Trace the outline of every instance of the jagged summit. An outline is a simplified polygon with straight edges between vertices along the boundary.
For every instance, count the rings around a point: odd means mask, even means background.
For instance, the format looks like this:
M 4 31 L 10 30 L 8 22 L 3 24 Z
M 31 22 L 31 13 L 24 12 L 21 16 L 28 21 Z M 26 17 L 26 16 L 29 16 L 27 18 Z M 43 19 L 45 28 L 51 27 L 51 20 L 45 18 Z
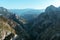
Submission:
M 55 6 L 51 5 L 47 7 L 45 11 L 46 12 L 56 11 L 57 8 Z
M 32 33 L 34 33 L 32 34 L 35 37 L 37 36 L 37 39 L 36 40 L 60 40 L 60 8 L 56 8 L 56 7 L 54 7 L 53 5 L 49 6 L 46 8 L 45 12 L 41 13 L 37 18 L 36 21 L 35 21 L 33 26 L 31 30 L 34 31 Z M 34 34 L 34 35 L 33 34 Z M 39 34 L 39 35 L 38 35 Z

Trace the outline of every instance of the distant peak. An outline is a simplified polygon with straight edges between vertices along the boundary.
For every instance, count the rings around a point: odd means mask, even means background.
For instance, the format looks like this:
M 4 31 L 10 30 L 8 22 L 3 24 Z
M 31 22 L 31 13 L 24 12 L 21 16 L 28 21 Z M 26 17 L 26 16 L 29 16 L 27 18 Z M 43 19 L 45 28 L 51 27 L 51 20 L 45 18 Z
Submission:
M 52 5 L 51 5 L 48 7 L 56 7 Z
M 7 11 L 7 9 L 3 7 L 0 7 L 0 11 Z
M 7 8 L 1 7 L 0 8 L 1 9 L 5 9 Z
M 49 6 L 45 9 L 50 8 L 50 9 L 57 8 L 55 6 L 51 5 Z
M 51 5 L 47 7 L 45 11 L 45 12 L 56 11 L 57 8 L 55 6 Z

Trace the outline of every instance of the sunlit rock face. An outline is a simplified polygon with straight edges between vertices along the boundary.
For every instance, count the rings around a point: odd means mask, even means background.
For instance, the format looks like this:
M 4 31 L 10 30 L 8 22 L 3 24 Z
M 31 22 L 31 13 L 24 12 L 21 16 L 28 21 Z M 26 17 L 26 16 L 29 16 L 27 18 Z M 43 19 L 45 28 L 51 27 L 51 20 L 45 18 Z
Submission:
M 5 17 L 0 16 L 0 40 L 5 40 L 3 39 L 11 33 L 15 34 L 14 33 L 14 29 L 10 27 L 10 25 L 8 23 L 8 19 L 4 18 Z
M 6 9 L 2 8 L 0 8 L 1 9 L 0 12 L 1 16 L 0 14 L 0 39 L 2 40 L 6 40 L 15 39 L 13 40 L 17 39 L 18 40 L 18 38 L 21 39 L 25 36 L 27 35 L 27 34 L 24 29 L 23 26 L 23 24 L 18 17 L 19 16 L 14 15 L 16 14 L 11 14 L 11 12 L 6 11 L 2 11 Z M 9 15 L 8 16 L 8 14 L 9 14 Z M 21 35 L 21 33 L 22 33 L 22 34 Z M 18 36 L 15 36 L 16 35 Z

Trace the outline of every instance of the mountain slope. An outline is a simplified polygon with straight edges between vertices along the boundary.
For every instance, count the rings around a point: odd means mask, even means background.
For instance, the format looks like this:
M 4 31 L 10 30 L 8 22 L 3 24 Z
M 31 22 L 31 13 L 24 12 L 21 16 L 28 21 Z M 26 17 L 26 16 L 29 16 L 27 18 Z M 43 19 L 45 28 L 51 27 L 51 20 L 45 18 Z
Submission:
M 2 33 L 0 33 L 0 35 L 2 35 L 0 39 L 2 40 L 4 39 L 4 40 L 10 40 L 12 38 L 12 39 L 18 39 L 19 38 L 19 39 L 22 39 L 23 36 L 25 38 L 24 36 L 28 36 L 27 32 L 25 30 L 23 25 L 24 25 L 23 22 L 21 22 L 20 18 L 14 14 L 13 13 L 9 12 L 8 11 L 6 12 L 6 11 L 3 12 L 3 10 L 2 11 L 0 9 L 1 13 L 0 13 L 1 15 L 0 15 L 0 26 L 1 28 L 0 29 L 1 29 L 1 32 L 3 32 L 3 34 Z M 16 38 L 15 35 L 19 36 Z M 20 36 L 21 38 L 19 38 Z M 23 33 L 21 34 L 21 33 Z M 23 34 L 25 34 L 23 35 Z M 2 38 L 4 38 L 2 39 Z M 2 8 L 1 8 L 2 9 Z M 4 8 L 3 9 L 4 9 Z M 6 15 L 5 15 L 6 14 Z M 23 20 L 22 20 L 23 21 Z M 8 33 L 9 33 L 9 34 Z M 4 35 L 3 35 L 4 34 Z M 8 34 L 8 35 L 7 35 Z
M 57 8 L 51 5 L 52 6 L 47 7 L 45 11 L 46 12 L 41 13 L 38 17 L 37 19 L 36 17 L 36 20 L 34 22 L 33 26 L 32 26 L 30 31 L 33 33 L 31 34 L 34 38 L 35 39 L 36 37 L 36 40 L 60 40 L 60 12 L 59 8 Z M 59 35 L 59 36 L 58 37 L 58 35 Z
M 15 34 L 15 30 L 12 28 L 11 27 L 8 23 L 8 20 L 5 18 L 1 16 L 0 17 L 0 40 L 3 40 L 5 37 L 6 36 L 10 34 L 11 33 Z

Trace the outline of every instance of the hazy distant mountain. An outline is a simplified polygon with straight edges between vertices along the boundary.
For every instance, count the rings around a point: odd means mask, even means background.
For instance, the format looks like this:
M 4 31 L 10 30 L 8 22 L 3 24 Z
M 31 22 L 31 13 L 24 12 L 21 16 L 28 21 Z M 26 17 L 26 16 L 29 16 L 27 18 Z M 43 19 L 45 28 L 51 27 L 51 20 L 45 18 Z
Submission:
M 43 9 L 39 10 L 33 9 L 9 9 L 9 11 L 10 11 L 17 14 L 18 15 L 29 14 L 39 14 L 45 10 Z
M 17 14 L 18 15 L 23 18 L 27 20 L 28 21 L 30 21 L 37 17 L 41 12 L 44 12 L 44 9 L 39 10 L 33 9 L 12 9 L 8 10 L 10 11 Z

